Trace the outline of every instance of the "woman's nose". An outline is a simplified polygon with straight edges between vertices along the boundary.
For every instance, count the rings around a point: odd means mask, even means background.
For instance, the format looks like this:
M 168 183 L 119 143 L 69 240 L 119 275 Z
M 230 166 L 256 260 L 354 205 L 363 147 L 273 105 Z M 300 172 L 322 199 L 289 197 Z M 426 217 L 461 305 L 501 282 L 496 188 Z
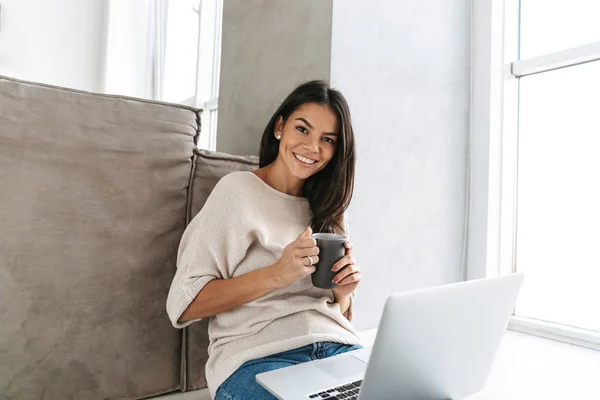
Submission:
M 311 140 L 306 142 L 305 142 L 303 146 L 306 151 L 317 153 L 319 152 L 319 148 L 318 143 L 316 140 Z

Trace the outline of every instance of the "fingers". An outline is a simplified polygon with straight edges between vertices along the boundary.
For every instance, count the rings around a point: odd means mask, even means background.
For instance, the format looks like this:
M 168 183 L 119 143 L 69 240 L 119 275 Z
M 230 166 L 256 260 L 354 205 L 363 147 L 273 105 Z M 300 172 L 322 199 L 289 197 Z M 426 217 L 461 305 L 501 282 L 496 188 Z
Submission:
M 300 262 L 303 266 L 310 267 L 315 266 L 319 261 L 319 257 L 314 255 L 310 256 L 300 258 Z
M 353 248 L 353 244 L 350 242 L 348 241 L 344 243 L 344 245 L 346 249 L 346 255 L 351 255 L 352 253 Z
M 299 265 L 306 267 L 312 266 L 316 265 L 319 261 L 319 257 L 315 255 L 309 255 L 305 256 L 296 256 L 296 263 Z
M 306 267 L 306 272 L 305 276 L 309 275 L 315 272 L 316 271 L 316 267 L 313 265 L 314 266 L 310 266 Z
M 335 279 L 332 281 L 338 285 L 346 285 L 348 284 L 360 282 L 361 276 L 362 276 L 360 271 L 357 271 L 344 277 L 336 282 L 335 280 L 337 276 L 333 278 Z
M 298 238 L 300 239 L 301 238 L 306 237 L 310 238 L 312 234 L 312 230 L 311 227 L 307 227 L 307 229 L 301 234 L 300 234 Z
M 309 248 L 304 248 L 296 249 L 295 254 L 295 255 L 299 257 L 303 257 L 312 256 L 313 258 L 319 254 L 319 248 L 317 247 L 307 247 Z
M 297 239 L 295 243 L 297 248 L 307 248 L 316 247 L 316 241 L 314 238 L 310 237 L 302 237 L 298 239 Z
M 352 265 L 357 263 L 355 259 L 350 255 L 346 255 L 335 263 L 332 267 L 332 271 L 337 271 L 348 265 Z
M 341 285 L 345 285 L 349 283 L 357 282 L 360 278 L 360 266 L 356 265 L 357 264 L 352 264 L 343 269 L 335 275 L 331 281 L 336 284 Z M 355 278 L 354 275 L 358 275 Z
M 351 264 L 342 269 L 342 270 L 335 275 L 332 281 L 335 283 L 339 282 L 345 278 L 346 277 L 360 271 L 360 267 L 359 266 L 355 264 Z

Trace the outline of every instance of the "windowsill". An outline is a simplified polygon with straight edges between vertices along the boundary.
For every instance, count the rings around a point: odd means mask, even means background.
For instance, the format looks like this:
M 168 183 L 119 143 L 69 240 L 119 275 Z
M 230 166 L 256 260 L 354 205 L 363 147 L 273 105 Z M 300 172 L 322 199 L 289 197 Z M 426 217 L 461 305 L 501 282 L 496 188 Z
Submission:
M 553 340 L 600 351 L 600 332 L 595 332 L 574 327 L 559 324 L 546 321 L 512 315 L 509 321 L 508 329 Z
M 546 400 L 561 399 L 600 399 L 600 351 L 572 345 L 513 331 L 507 331 L 497 352 L 496 358 L 484 389 L 465 400 L 523 400 L 542 399 Z M 364 346 L 372 346 L 377 330 L 369 330 L 360 333 Z

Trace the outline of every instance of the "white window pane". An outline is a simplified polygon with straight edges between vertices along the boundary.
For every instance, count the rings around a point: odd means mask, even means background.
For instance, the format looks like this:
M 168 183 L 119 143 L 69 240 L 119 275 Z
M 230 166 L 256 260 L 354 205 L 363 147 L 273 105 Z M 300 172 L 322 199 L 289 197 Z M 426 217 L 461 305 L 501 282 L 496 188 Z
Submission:
M 198 7 L 198 0 L 175 0 L 168 2 L 168 12 L 165 57 L 165 69 L 163 89 L 163 100 L 178 103 L 195 96 L 196 86 L 199 17 L 192 7 Z
M 198 98 L 200 103 L 210 101 L 218 96 L 218 83 L 220 67 L 220 62 L 222 14 L 222 1 L 216 0 L 202 0 L 202 8 L 200 30 L 200 58 L 198 68 Z
M 198 87 L 198 97 L 201 102 L 209 101 L 212 97 L 211 88 L 211 79 L 213 72 L 214 47 L 215 35 L 215 20 L 216 0 L 209 0 L 202 3 L 201 27 L 200 60 L 198 67 L 198 74 L 199 78 Z
M 520 58 L 524 59 L 583 45 L 600 40 L 600 27 L 599 23 L 600 13 L 600 0 L 521 0 Z
M 600 114 L 598 110 L 600 102 L 600 61 L 521 78 L 520 85 L 517 243 L 517 270 L 525 273 L 525 281 L 516 309 L 517 315 L 600 331 L 600 229 Z

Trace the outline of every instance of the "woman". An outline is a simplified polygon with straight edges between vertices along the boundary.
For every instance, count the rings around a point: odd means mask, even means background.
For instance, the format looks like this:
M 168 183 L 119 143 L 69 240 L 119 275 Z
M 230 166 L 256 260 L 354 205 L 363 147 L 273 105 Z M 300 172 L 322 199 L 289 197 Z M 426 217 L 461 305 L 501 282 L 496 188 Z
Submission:
M 181 328 L 206 317 L 211 317 L 208 328 L 210 340 L 206 374 L 211 397 L 218 399 L 274 399 L 255 380 L 255 374 L 360 348 L 358 334 L 351 324 L 353 294 L 361 278 L 360 268 L 352 256 L 352 243 L 346 242 L 346 255 L 332 267 L 340 272 L 333 279 L 338 285 L 334 290 L 313 287 L 310 277 L 319 259 L 315 240 L 311 236 L 312 232 L 348 233 L 344 218 L 353 191 L 355 160 L 355 144 L 348 105 L 342 95 L 322 81 L 312 81 L 300 86 L 289 95 L 272 117 L 265 130 L 260 144 L 260 168 L 254 172 L 233 172 L 219 181 L 202 209 L 187 227 L 179 246 L 177 268 L 167 301 L 167 310 L 174 327 Z

